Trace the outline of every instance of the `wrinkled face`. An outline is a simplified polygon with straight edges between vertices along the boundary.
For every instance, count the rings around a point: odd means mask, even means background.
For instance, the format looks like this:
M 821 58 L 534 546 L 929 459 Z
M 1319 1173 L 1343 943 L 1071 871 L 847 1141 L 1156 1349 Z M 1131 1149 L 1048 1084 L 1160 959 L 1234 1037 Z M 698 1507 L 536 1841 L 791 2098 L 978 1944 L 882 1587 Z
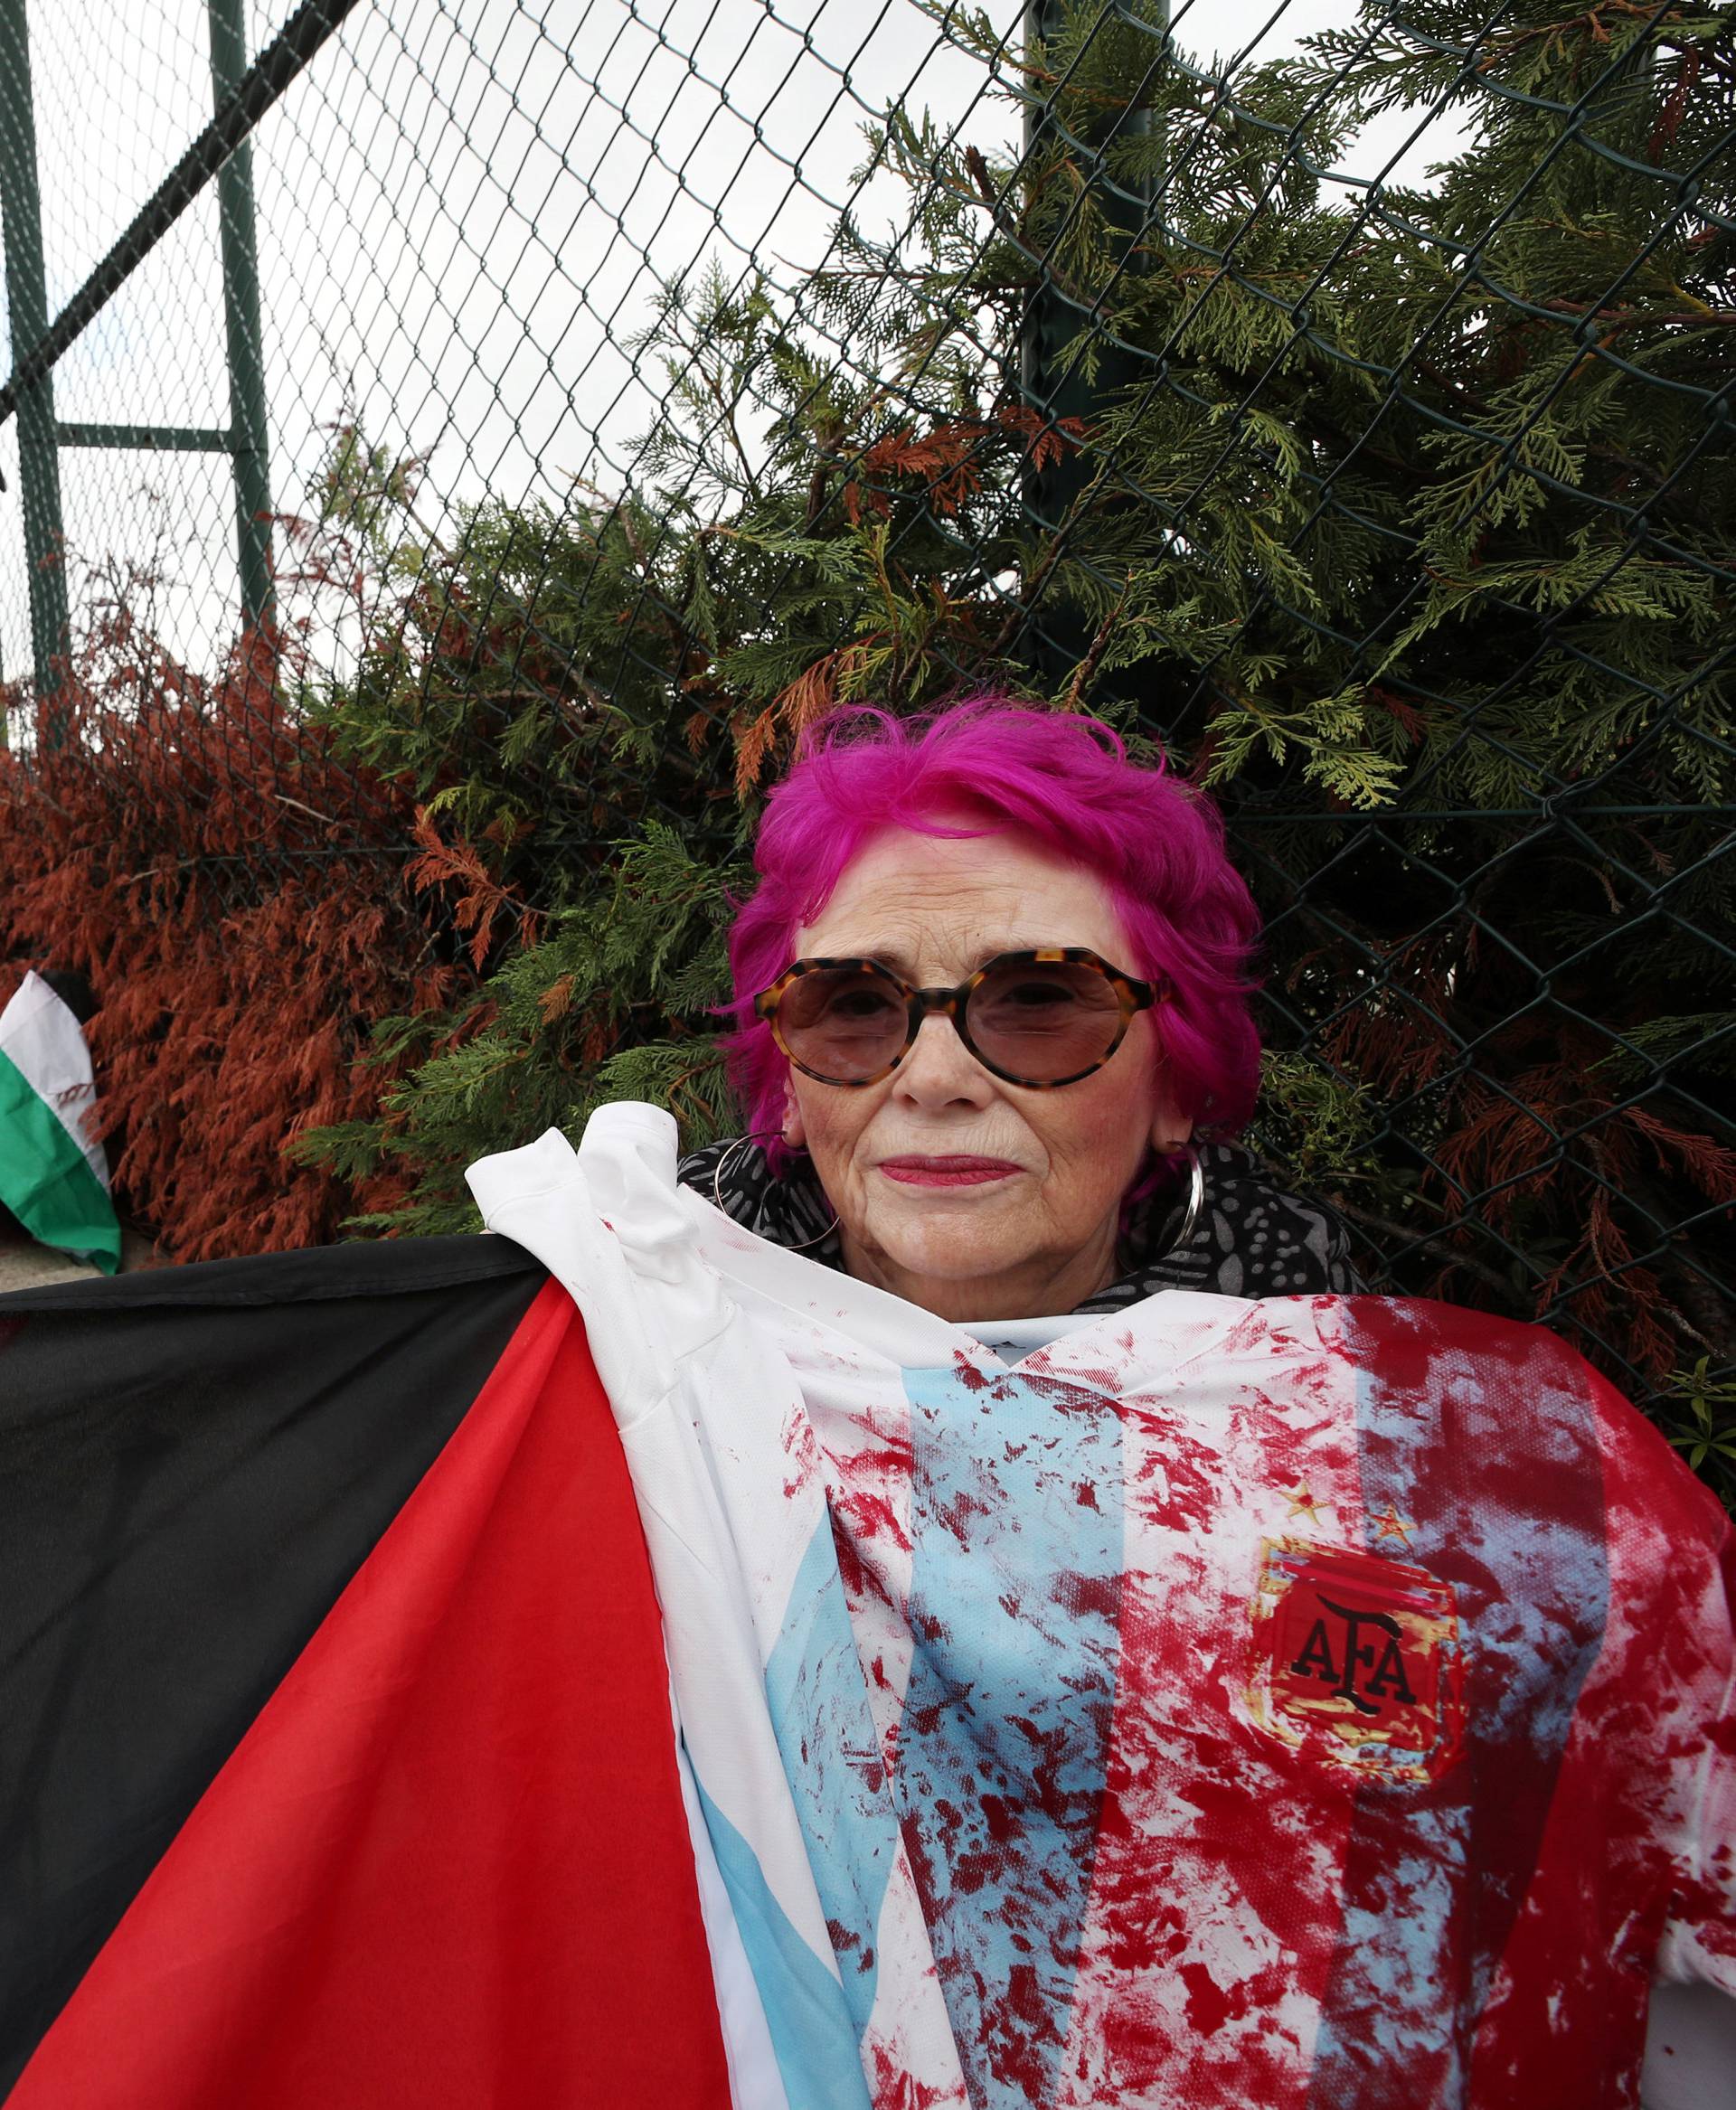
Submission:
M 1006 1084 L 976 1062 L 945 1017 L 929 1016 L 898 1069 L 877 1083 L 852 1089 L 789 1071 L 785 1138 L 807 1148 L 839 1220 L 848 1270 L 951 1319 L 991 1319 L 1066 1312 L 1114 1277 L 1120 1203 L 1151 1146 L 1174 1151 L 1190 1134 L 1165 1088 L 1150 1011 L 1136 1015 L 1118 1050 L 1092 1075 L 1047 1092 Z M 1109 892 L 1094 877 L 1005 834 L 948 840 L 893 829 L 874 839 L 846 870 L 824 911 L 796 937 L 798 957 L 870 956 L 917 986 L 955 985 L 996 953 L 1043 947 L 1084 946 L 1125 972 L 1138 970 Z

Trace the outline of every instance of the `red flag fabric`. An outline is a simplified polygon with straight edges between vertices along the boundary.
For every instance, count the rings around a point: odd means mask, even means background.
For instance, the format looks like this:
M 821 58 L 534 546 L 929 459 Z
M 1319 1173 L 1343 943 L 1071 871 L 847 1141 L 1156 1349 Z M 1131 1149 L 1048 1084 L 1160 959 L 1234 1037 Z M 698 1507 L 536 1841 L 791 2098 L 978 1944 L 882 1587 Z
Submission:
M 36 2047 L 7 2101 L 10 2110 L 363 2110 L 449 2105 L 727 2110 L 729 2086 L 675 1757 L 666 1675 L 641 1531 L 612 1422 L 571 1300 L 552 1282 L 539 1291 L 462 1419 L 200 1797 Z M 393 1382 L 390 1358 L 358 1374 L 370 1385 Z

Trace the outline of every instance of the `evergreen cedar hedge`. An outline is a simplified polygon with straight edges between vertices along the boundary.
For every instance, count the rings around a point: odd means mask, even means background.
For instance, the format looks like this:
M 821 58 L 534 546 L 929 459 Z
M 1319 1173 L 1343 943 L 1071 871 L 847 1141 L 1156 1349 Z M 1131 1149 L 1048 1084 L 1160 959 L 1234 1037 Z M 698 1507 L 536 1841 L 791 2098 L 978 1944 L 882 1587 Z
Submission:
M 88 973 L 101 1004 L 91 1027 L 126 1197 L 182 1257 L 468 1222 L 462 1163 L 624 1094 L 666 1100 L 696 1140 L 731 1123 L 712 1033 L 726 925 L 760 796 L 805 726 L 839 700 L 916 708 L 982 687 L 1101 714 L 1154 737 L 1221 799 L 1269 922 L 1269 1088 L 1259 1145 L 1401 1263 L 1387 1283 L 1528 1314 L 1543 1311 L 1653 1405 L 1714 1479 L 1736 1455 L 1731 1312 L 1689 1256 L 1730 1280 L 1733 1137 L 1706 1109 L 1730 1101 L 1732 881 L 1712 813 L 1730 794 L 1731 436 L 1694 392 L 1728 378 L 1736 243 L 1647 171 L 1698 168 L 1732 118 L 1732 11 L 1543 5 L 1484 45 L 1472 146 L 1433 185 L 1364 226 L 1307 174 L 1366 114 L 1442 93 L 1480 19 L 1462 0 L 1419 0 L 1410 31 L 1335 32 L 1250 82 L 1233 116 L 1183 61 L 1150 72 L 1152 42 L 1089 2 L 1035 62 L 1030 85 L 1059 118 L 1023 176 L 896 112 L 872 145 L 920 203 L 920 249 L 882 250 L 844 223 L 836 266 L 790 300 L 711 282 L 674 288 L 640 350 L 667 369 L 669 402 L 631 496 L 472 513 L 446 543 L 417 522 L 418 464 L 342 427 L 296 539 L 302 627 L 245 641 L 221 682 L 196 683 L 113 611 L 88 632 L 56 725 L 0 797 L 3 949 Z M 1091 352 L 1088 414 L 1045 427 L 1019 396 L 1017 345 L 1043 253 L 1068 298 L 1164 366 Z M 363 579 L 373 614 L 353 679 L 312 679 L 323 589 Z M 1136 243 L 1080 157 L 1098 151 L 1125 191 L 1164 182 L 1163 224 Z M 1495 87 L 1572 102 L 1613 156 L 1559 146 L 1561 121 Z M 1539 830 L 1537 792 L 1596 777 L 1595 807 Z M 1701 174 L 1703 203 L 1736 209 L 1729 155 Z M 950 11 L 950 35 L 993 52 L 987 24 Z M 1366 829 L 1402 795 L 1429 815 Z M 1134 82 L 1155 121 L 1124 124 Z M 1589 323 L 1622 362 L 1587 355 Z

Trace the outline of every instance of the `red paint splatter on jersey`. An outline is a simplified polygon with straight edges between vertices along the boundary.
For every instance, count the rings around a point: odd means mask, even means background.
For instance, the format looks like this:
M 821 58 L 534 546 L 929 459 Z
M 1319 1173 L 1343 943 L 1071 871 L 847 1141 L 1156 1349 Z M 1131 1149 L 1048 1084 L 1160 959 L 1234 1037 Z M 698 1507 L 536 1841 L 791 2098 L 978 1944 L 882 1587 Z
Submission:
M 1613 2110 L 1631 2098 L 1652 1970 L 1709 1977 L 1736 1994 L 1735 1728 L 1719 1699 L 1731 1672 L 1730 1528 L 1657 1436 L 1547 1334 L 1436 1307 L 1383 1304 L 1326 1299 L 1247 1307 L 1228 1328 L 1185 1299 L 1172 1320 L 1156 1299 L 1139 1323 L 1058 1343 L 1002 1378 L 959 1352 L 952 1368 L 977 1407 L 967 1447 L 982 1474 L 955 1473 L 923 1527 L 975 1562 L 1005 1519 L 1001 1474 L 1033 1474 L 1080 1531 L 1123 1507 L 1126 1568 L 1119 1580 L 989 1577 L 984 1595 L 994 1615 L 1016 1625 L 1064 1609 L 1117 1621 L 1108 1755 L 1064 2043 L 1056 2067 L 1036 1922 L 1001 1909 L 1015 1960 L 1003 1985 L 974 1989 L 990 2022 L 986 2067 L 1046 2110 L 1411 2110 L 1424 2101 Z M 1463 1635 L 1469 1757 L 1437 1781 L 1363 1782 L 1353 1769 L 1263 1733 L 1248 1700 L 1262 1547 L 1292 1537 L 1450 1584 Z M 805 1369 L 858 1645 L 889 1766 L 903 1766 L 970 1693 L 904 1694 L 913 1647 L 955 1652 L 950 1603 L 911 1608 L 911 1445 L 903 1401 L 840 1354 L 838 1406 L 826 1408 L 825 1375 Z M 1064 1817 L 1067 1785 L 1037 1718 L 1012 1707 L 1000 1723 L 1005 1780 L 914 1800 L 903 1832 L 922 1898 L 995 1898 L 1029 1812 Z M 1020 1383 L 1044 1395 L 1059 1420 L 1118 1405 L 1124 1487 L 1073 1472 L 1042 1480 L 1041 1435 L 1001 1411 Z M 1346 1915 L 1380 1934 L 1429 1926 L 1439 1971 L 1382 1992 L 1382 2013 L 1345 1965 Z M 1550 1538 L 1594 1532 L 1608 1561 L 1608 1626 L 1599 1646 Z M 1354 2071 L 1326 2057 L 1333 2029 L 1380 2049 Z M 1375 1371 L 1388 1391 L 1384 1414 L 1359 1430 L 1357 1387 Z M 873 2068 L 875 2105 L 903 2104 L 895 2072 Z M 1375 1538 L 1389 1502 L 1407 1538 Z

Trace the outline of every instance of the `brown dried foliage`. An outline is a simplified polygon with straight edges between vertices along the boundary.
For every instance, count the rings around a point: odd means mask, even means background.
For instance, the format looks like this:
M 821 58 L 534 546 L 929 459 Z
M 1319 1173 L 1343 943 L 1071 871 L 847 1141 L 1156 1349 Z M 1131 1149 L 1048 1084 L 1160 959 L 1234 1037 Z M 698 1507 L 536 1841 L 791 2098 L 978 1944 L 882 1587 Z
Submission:
M 204 681 L 174 664 L 121 613 L 113 616 L 37 716 L 24 754 L 0 753 L 0 1001 L 25 967 L 71 969 L 88 978 L 98 1006 L 88 1026 L 118 1197 L 175 1258 L 192 1260 L 322 1243 L 353 1210 L 390 1207 L 400 1198 L 390 1178 L 358 1191 L 283 1158 L 283 1143 L 301 1130 L 373 1116 L 393 1072 L 363 1059 L 376 1019 L 443 1007 L 466 971 L 452 965 L 406 881 L 414 812 L 405 792 L 335 756 L 329 735 L 293 716 L 280 690 L 282 641 L 261 632 L 242 638 L 219 679 Z
M 1421 1097 L 1434 1132 L 1417 1185 L 1420 1233 L 1431 1212 L 1447 1227 L 1430 1242 L 1439 1266 L 1418 1287 L 1444 1298 L 1486 1305 L 1505 1274 L 1514 1305 L 1569 1333 L 1586 1353 L 1628 1382 L 1627 1362 L 1660 1388 L 1697 1352 L 1730 1353 L 1728 1314 L 1696 1263 L 1698 1241 L 1675 1228 L 1703 1205 L 1729 1205 L 1736 1192 L 1736 1150 L 1666 1116 L 1667 1102 L 1623 1088 L 1615 1031 L 1566 1019 L 1560 1011 L 1514 1007 L 1502 975 L 1481 966 L 1476 943 L 1444 932 L 1393 947 L 1383 964 L 1380 997 L 1346 1013 L 1322 1044 L 1328 1060 L 1370 1084 L 1387 1104 Z M 1510 1013 L 1492 1031 L 1486 1021 Z
M 1052 420 L 1029 405 L 1001 406 L 989 419 L 941 420 L 924 432 L 910 425 L 901 426 L 864 447 L 840 495 L 846 515 L 854 526 L 868 512 L 886 518 L 892 509 L 888 487 L 893 479 L 910 479 L 931 511 L 943 517 L 954 515 L 981 490 L 984 453 L 1012 439 L 1021 447 L 1021 466 L 1039 472 L 1057 462 L 1068 445 L 1077 446 L 1086 438 L 1086 427 L 1077 417 Z

